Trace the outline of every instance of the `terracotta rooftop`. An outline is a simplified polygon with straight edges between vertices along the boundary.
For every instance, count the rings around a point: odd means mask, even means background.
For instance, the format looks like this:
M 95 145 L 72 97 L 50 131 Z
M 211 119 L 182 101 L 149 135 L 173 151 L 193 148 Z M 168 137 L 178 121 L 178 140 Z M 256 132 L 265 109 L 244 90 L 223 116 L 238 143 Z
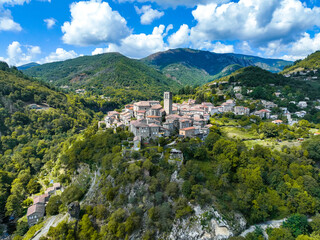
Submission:
M 195 130 L 197 128 L 193 127 L 187 127 L 189 128 L 179 129 L 183 131 Z
M 280 120 L 276 120 L 272 122 L 276 123 L 282 123 L 284 121 Z
M 151 109 L 161 109 L 163 107 L 159 104 L 156 104 L 152 106 Z
M 33 198 L 33 203 L 35 204 L 39 203 L 43 203 L 43 205 L 46 201 L 46 199 L 44 198 L 48 197 L 48 194 L 42 194 L 44 195 L 36 196 Z
M 108 111 L 108 116 L 117 115 L 119 115 L 119 113 L 115 111 L 110 111 L 109 113 Z

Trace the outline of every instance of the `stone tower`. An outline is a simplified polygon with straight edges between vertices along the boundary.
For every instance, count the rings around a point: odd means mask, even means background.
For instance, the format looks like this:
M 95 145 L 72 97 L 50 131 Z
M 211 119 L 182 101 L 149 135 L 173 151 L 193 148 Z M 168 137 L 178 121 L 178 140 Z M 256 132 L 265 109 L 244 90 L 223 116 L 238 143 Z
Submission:
M 166 113 L 166 115 L 168 115 L 172 114 L 172 93 L 170 92 L 164 92 L 164 109 Z

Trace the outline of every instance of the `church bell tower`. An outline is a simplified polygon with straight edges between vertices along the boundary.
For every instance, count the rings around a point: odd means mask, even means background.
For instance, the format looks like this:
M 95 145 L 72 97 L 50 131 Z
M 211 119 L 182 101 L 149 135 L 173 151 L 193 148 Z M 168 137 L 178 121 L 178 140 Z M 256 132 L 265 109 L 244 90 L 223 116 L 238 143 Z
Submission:
M 172 93 L 170 92 L 164 92 L 164 109 L 166 113 L 166 115 L 168 115 L 172 114 Z

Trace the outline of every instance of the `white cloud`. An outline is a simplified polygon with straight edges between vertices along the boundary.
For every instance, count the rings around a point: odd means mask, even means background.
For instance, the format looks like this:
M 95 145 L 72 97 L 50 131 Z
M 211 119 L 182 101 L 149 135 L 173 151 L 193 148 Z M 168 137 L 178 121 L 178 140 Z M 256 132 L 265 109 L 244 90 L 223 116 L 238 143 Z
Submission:
M 254 52 L 250 45 L 247 41 L 244 41 L 240 43 L 238 47 L 243 53 L 248 54 L 253 54 Z
M 17 5 L 23 5 L 24 3 L 28 3 L 32 1 L 30 0 L 1 0 L 0 3 L 0 5 L 12 5 L 10 6 Z M 40 0 L 38 1 L 47 2 L 51 2 L 51 0 Z
M 264 51 L 265 55 L 270 56 L 275 56 L 286 60 L 293 61 L 300 59 L 303 59 L 313 52 L 320 50 L 320 33 L 314 35 L 314 37 L 311 37 L 309 33 L 304 33 L 302 37 L 296 41 L 288 44 L 283 44 L 279 41 L 275 41 L 271 42 L 264 48 L 260 48 L 261 51 Z
M 188 26 L 189 25 L 184 24 L 180 26 L 179 30 L 168 37 L 168 41 L 170 48 L 175 48 L 184 46 L 190 42 L 189 36 L 190 30 Z
M 193 7 L 199 4 L 205 4 L 214 2 L 217 3 L 224 3 L 230 1 L 228 0 L 196 0 L 198 1 L 192 0 L 118 0 L 118 2 L 140 2 L 138 3 L 152 2 L 156 3 L 160 6 L 168 8 L 171 7 L 176 8 L 174 7 L 180 6 Z
M 21 25 L 15 22 L 14 21 L 9 10 L 5 10 L 0 7 L 0 32 L 3 31 L 20 31 L 22 30 Z
M 130 34 L 130 31 L 126 24 L 127 24 L 126 20 L 116 11 L 113 11 L 107 2 L 103 2 L 100 0 L 92 0 L 90 1 L 84 1 L 73 3 L 70 8 L 72 18 L 70 22 L 65 22 L 61 29 L 64 34 L 62 38 L 64 43 L 68 44 L 84 46 L 91 45 L 95 45 L 103 43 L 118 43 L 122 39 L 126 37 Z
M 52 27 L 55 26 L 56 22 L 56 19 L 52 18 L 47 18 L 49 19 L 44 19 L 44 21 L 46 24 L 48 29 L 54 28 Z
M 59 61 L 63 61 L 69 59 L 75 58 L 79 56 L 76 52 L 72 50 L 68 51 L 67 51 L 62 48 L 57 48 L 55 52 L 50 53 L 49 56 L 46 57 L 39 62 L 46 63 Z
M 135 11 L 136 9 L 137 14 L 141 15 L 141 19 L 140 20 L 141 24 L 147 25 L 152 23 L 155 19 L 157 19 L 161 18 L 164 14 L 165 13 L 157 10 L 152 9 L 151 5 L 145 5 L 140 9 L 135 6 Z
M 1 5 L 5 5 L 5 4 L 13 6 L 14 5 L 23 5 L 24 3 L 28 3 L 32 0 L 2 0 L 0 1 L 0 5 L 3 4 Z
M 169 24 L 166 29 L 166 31 L 164 35 L 165 36 L 167 36 L 169 32 L 169 31 L 173 29 L 173 25 L 171 24 Z
M 19 42 L 15 41 L 8 46 L 7 51 L 7 58 L 0 58 L 0 60 L 7 62 L 10 65 L 19 66 L 30 62 L 34 60 L 37 55 L 41 54 L 41 50 L 39 46 L 21 45 Z
M 165 28 L 164 24 L 154 28 L 152 34 L 147 35 L 143 33 L 141 34 L 133 34 L 122 40 L 119 46 L 115 44 L 110 44 L 106 49 L 99 48 L 95 49 L 92 53 L 93 55 L 108 52 L 119 52 L 129 57 L 136 58 L 142 58 L 159 51 L 162 51 L 168 49 L 163 39 L 164 35 Z
M 303 37 L 301 38 L 297 41 L 292 44 L 290 51 L 293 54 L 299 56 L 299 55 L 302 56 L 306 57 L 307 55 L 312 53 L 318 50 L 320 50 L 320 33 L 316 34 L 312 39 L 309 33 L 304 33 Z
M 5 5 L 6 6 L 23 5 L 24 3 L 28 3 L 32 0 L 0 0 L 0 32 L 3 31 L 21 31 L 22 29 L 19 23 L 16 23 L 13 19 L 12 14 L 11 16 L 11 11 L 7 9 L 5 9 Z M 42 1 L 47 1 L 51 2 L 51 0 L 44 0 Z
M 218 42 L 212 45 L 213 48 L 212 51 L 216 53 L 233 53 L 234 51 L 234 46 L 232 45 L 228 45 L 220 43 L 222 42 Z
M 205 5 L 199 5 L 192 13 L 198 24 L 191 29 L 191 39 L 195 42 L 200 40 L 204 41 L 223 40 L 238 40 L 249 41 L 256 46 L 260 46 L 274 40 L 280 40 L 284 42 L 294 41 L 296 37 L 316 24 L 320 27 L 320 8 L 316 7 L 312 8 L 307 8 L 298 0 L 272 0 L 268 1 L 262 0 L 241 0 L 238 2 L 233 2 L 220 5 L 213 3 Z
M 310 34 L 305 32 L 297 41 L 285 44 L 279 40 L 272 41 L 268 43 L 266 47 L 261 47 L 258 49 L 264 53 L 262 54 L 268 57 L 279 58 L 286 60 L 293 61 L 300 59 L 303 59 L 312 53 L 319 50 L 320 48 L 320 33 L 316 34 L 312 37 L 311 38 Z

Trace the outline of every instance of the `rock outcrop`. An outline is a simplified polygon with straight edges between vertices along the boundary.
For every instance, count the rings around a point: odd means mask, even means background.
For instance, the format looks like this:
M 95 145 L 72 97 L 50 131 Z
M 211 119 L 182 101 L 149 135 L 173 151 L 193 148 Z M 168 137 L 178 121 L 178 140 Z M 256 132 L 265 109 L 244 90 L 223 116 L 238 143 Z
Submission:
M 194 208 L 194 214 L 188 218 L 182 219 L 175 221 L 170 234 L 168 238 L 171 240 L 220 240 L 227 239 L 232 236 L 233 236 L 238 232 L 244 229 L 246 225 L 246 221 L 243 216 L 239 214 L 235 214 L 234 218 L 232 223 L 226 220 L 212 207 L 201 208 L 199 205 Z

